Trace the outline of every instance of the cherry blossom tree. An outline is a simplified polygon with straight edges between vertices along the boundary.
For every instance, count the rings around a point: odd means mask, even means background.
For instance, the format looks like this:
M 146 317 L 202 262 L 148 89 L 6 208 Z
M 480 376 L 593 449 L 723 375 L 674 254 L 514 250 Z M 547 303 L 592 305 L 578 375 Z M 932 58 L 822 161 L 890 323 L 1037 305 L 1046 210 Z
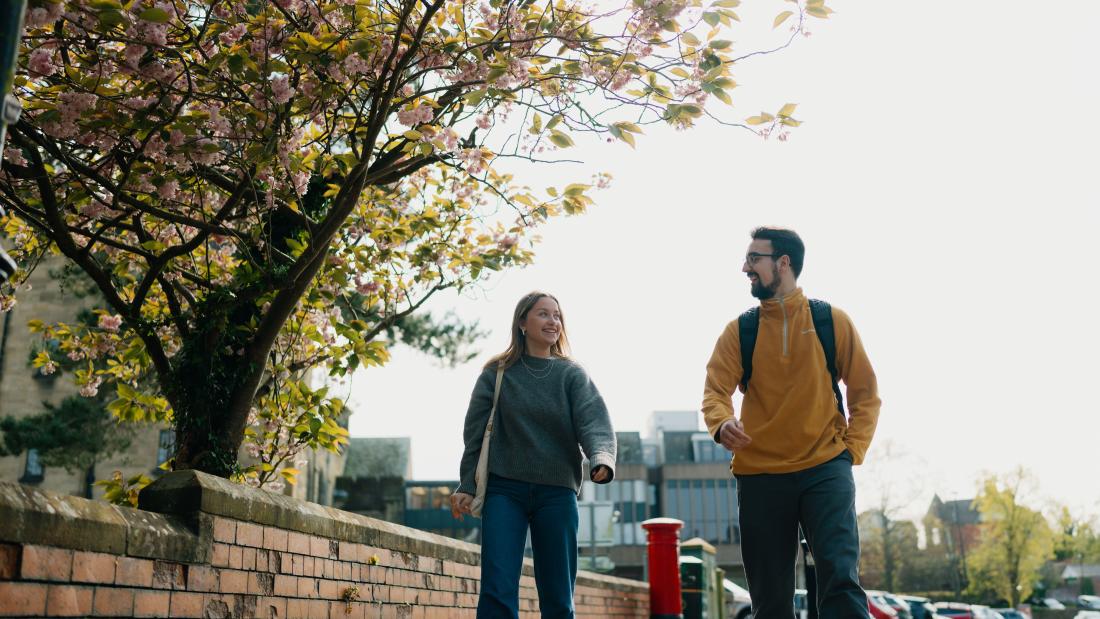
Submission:
M 171 420 L 179 436 L 172 466 L 265 483 L 294 476 L 295 454 L 308 447 L 340 448 L 342 400 L 306 380 L 311 370 L 338 377 L 388 360 L 387 333 L 440 290 L 466 288 L 498 270 L 530 263 L 537 227 L 555 216 L 584 212 L 607 178 L 601 174 L 537 191 L 524 185 L 511 164 L 537 165 L 557 159 L 578 140 L 607 139 L 632 145 L 655 122 L 687 129 L 706 116 L 761 133 L 797 126 L 793 105 L 740 121 L 729 120 L 734 62 L 783 48 L 801 35 L 806 19 L 830 15 L 823 0 L 797 0 L 774 18 L 775 49 L 738 52 L 726 34 L 736 25 L 738 0 L 631 0 L 618 8 L 575 0 L 31 0 L 16 93 L 24 102 L 23 120 L 11 127 L 0 176 L 0 201 L 10 214 L 3 224 L 25 269 L 5 291 L 3 305 L 14 304 L 14 289 L 41 258 L 55 252 L 91 281 L 105 303 L 96 324 L 31 324 L 52 343 L 34 362 L 47 371 L 65 358 L 85 396 L 113 388 L 112 413 L 124 420 Z M 242 443 L 258 463 L 245 467 L 237 462 Z

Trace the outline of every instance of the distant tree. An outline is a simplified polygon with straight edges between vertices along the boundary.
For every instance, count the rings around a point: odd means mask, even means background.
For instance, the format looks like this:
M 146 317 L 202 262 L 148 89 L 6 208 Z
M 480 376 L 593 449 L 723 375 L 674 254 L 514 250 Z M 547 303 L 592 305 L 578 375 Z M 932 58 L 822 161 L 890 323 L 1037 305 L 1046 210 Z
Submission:
M 1074 513 L 1068 506 L 1060 505 L 1055 508 L 1054 520 L 1055 524 L 1054 547 L 1054 559 L 1061 561 L 1071 561 L 1080 564 L 1100 562 L 1100 535 L 1095 517 L 1090 517 Z M 1078 578 L 1079 589 L 1078 593 L 1082 595 L 1091 595 L 1095 592 L 1090 578 Z
M 1022 467 L 1004 476 L 993 475 L 985 479 L 975 503 L 982 516 L 982 528 L 981 543 L 967 558 L 970 580 L 969 593 L 979 596 L 994 594 L 1014 607 L 1029 596 L 1040 576 L 1041 569 L 1047 560 L 1053 557 L 1054 533 L 1041 512 L 1025 504 L 1036 495 L 1034 481 Z
M 0 420 L 0 455 L 16 455 L 35 448 L 43 465 L 60 467 L 71 473 L 84 473 L 84 496 L 91 499 L 96 464 L 127 449 L 130 445 L 136 425 L 120 424 L 106 409 L 101 401 L 72 395 L 56 406 L 44 402 L 46 410 L 38 414 L 17 418 L 9 416 Z
M 864 563 L 870 562 L 881 571 L 882 587 L 887 590 L 895 590 L 902 563 L 916 548 L 916 527 L 910 522 L 905 521 L 902 515 L 922 492 L 924 482 L 920 472 L 924 470 L 924 461 L 892 441 L 887 440 L 875 445 L 868 457 L 863 491 L 869 492 L 874 506 L 864 517 L 871 519 L 862 550 Z
M 918 551 L 917 528 L 913 521 L 889 518 L 881 510 L 868 510 L 859 515 L 859 525 L 862 538 L 860 568 L 860 580 L 868 588 L 895 591 L 901 590 L 902 574 L 909 571 Z

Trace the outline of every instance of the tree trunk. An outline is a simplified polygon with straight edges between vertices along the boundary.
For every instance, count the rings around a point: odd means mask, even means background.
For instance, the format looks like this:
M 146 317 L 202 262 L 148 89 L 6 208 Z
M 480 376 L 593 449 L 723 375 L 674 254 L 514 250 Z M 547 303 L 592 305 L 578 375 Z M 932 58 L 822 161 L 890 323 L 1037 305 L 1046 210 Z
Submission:
M 96 480 L 95 465 L 94 460 L 87 468 L 85 472 L 84 485 L 84 498 L 93 499 L 94 484 Z
M 238 456 L 251 403 L 252 397 L 238 397 L 240 389 L 246 389 L 253 369 L 244 356 L 236 353 L 246 344 L 233 335 L 233 329 L 221 330 L 215 323 L 202 332 L 191 335 L 173 360 L 171 384 L 165 391 L 172 406 L 177 440 L 173 466 L 174 470 L 192 469 L 227 478 L 238 470 Z M 241 323 L 223 314 L 220 318 L 234 325 Z M 244 402 L 234 407 L 233 402 Z

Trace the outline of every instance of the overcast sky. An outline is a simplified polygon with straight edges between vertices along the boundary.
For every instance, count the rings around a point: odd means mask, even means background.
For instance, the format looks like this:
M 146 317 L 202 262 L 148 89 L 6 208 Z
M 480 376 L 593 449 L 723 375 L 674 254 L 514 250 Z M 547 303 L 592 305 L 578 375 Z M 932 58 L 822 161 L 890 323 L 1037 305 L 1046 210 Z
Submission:
M 398 347 L 389 366 L 358 373 L 352 388 L 352 436 L 410 436 L 417 479 L 457 479 L 463 417 L 475 378 L 486 359 L 506 346 L 511 312 L 518 298 L 531 289 L 551 290 L 561 301 L 575 355 L 588 369 L 608 404 L 617 431 L 642 431 L 651 410 L 699 410 L 706 361 L 724 324 L 755 303 L 740 267 L 752 227 L 762 224 L 786 225 L 799 231 L 808 246 L 801 284 L 807 295 L 827 299 L 851 315 L 877 372 L 883 404 L 875 442 L 907 451 L 921 472 L 908 513 L 922 514 L 933 491 L 945 498 L 970 498 L 983 471 L 1004 472 L 1022 464 L 1040 480 L 1040 501 L 1059 500 L 1100 515 L 1099 298 L 1095 275 L 1100 193 L 1096 182 L 1100 100 L 1096 63 L 1100 55 L 1100 3 L 1090 0 L 1042 3 L 945 1 L 914 3 L 832 1 L 837 13 L 828 22 L 810 21 L 812 36 L 773 56 L 755 58 L 734 70 L 739 86 L 726 118 L 739 119 L 794 101 L 803 124 L 786 143 L 766 141 L 742 130 L 705 125 L 686 132 L 648 130 L 635 151 L 624 145 L 582 145 L 567 154 L 587 161 L 584 167 L 551 166 L 529 179 L 533 187 L 583 180 L 597 170 L 615 176 L 590 213 L 546 226 L 535 266 L 498 275 L 477 291 L 437 297 L 427 307 L 437 314 L 450 309 L 490 331 L 475 362 L 448 370 L 419 353 Z M 744 25 L 731 36 L 744 52 L 770 35 L 771 18 L 785 3 L 759 1 L 739 9 Z M 873 501 L 872 473 L 892 470 L 873 456 L 858 472 L 861 508 Z M 897 481 L 909 487 L 914 466 Z

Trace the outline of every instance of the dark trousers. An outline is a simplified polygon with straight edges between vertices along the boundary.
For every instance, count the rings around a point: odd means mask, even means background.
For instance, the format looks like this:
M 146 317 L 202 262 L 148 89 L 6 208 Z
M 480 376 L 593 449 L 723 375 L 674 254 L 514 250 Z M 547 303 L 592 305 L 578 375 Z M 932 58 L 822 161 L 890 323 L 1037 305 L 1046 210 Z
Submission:
M 751 598 L 754 619 L 789 619 L 794 616 L 793 602 L 799 525 L 803 528 L 814 558 L 817 579 L 819 618 L 824 619 L 869 618 L 866 596 L 858 581 L 859 545 L 851 455 L 846 451 L 834 459 L 806 470 L 782 474 L 737 475 L 737 491 L 741 532 L 741 547 Z
M 577 537 L 579 518 L 576 493 L 568 488 L 530 483 L 490 475 L 482 516 L 481 589 L 477 611 L 477 619 L 510 619 L 518 617 L 519 586 L 526 535 L 530 528 L 535 577 L 541 615 L 545 618 L 570 619 L 574 617 L 573 595 L 577 571 L 578 544 Z

